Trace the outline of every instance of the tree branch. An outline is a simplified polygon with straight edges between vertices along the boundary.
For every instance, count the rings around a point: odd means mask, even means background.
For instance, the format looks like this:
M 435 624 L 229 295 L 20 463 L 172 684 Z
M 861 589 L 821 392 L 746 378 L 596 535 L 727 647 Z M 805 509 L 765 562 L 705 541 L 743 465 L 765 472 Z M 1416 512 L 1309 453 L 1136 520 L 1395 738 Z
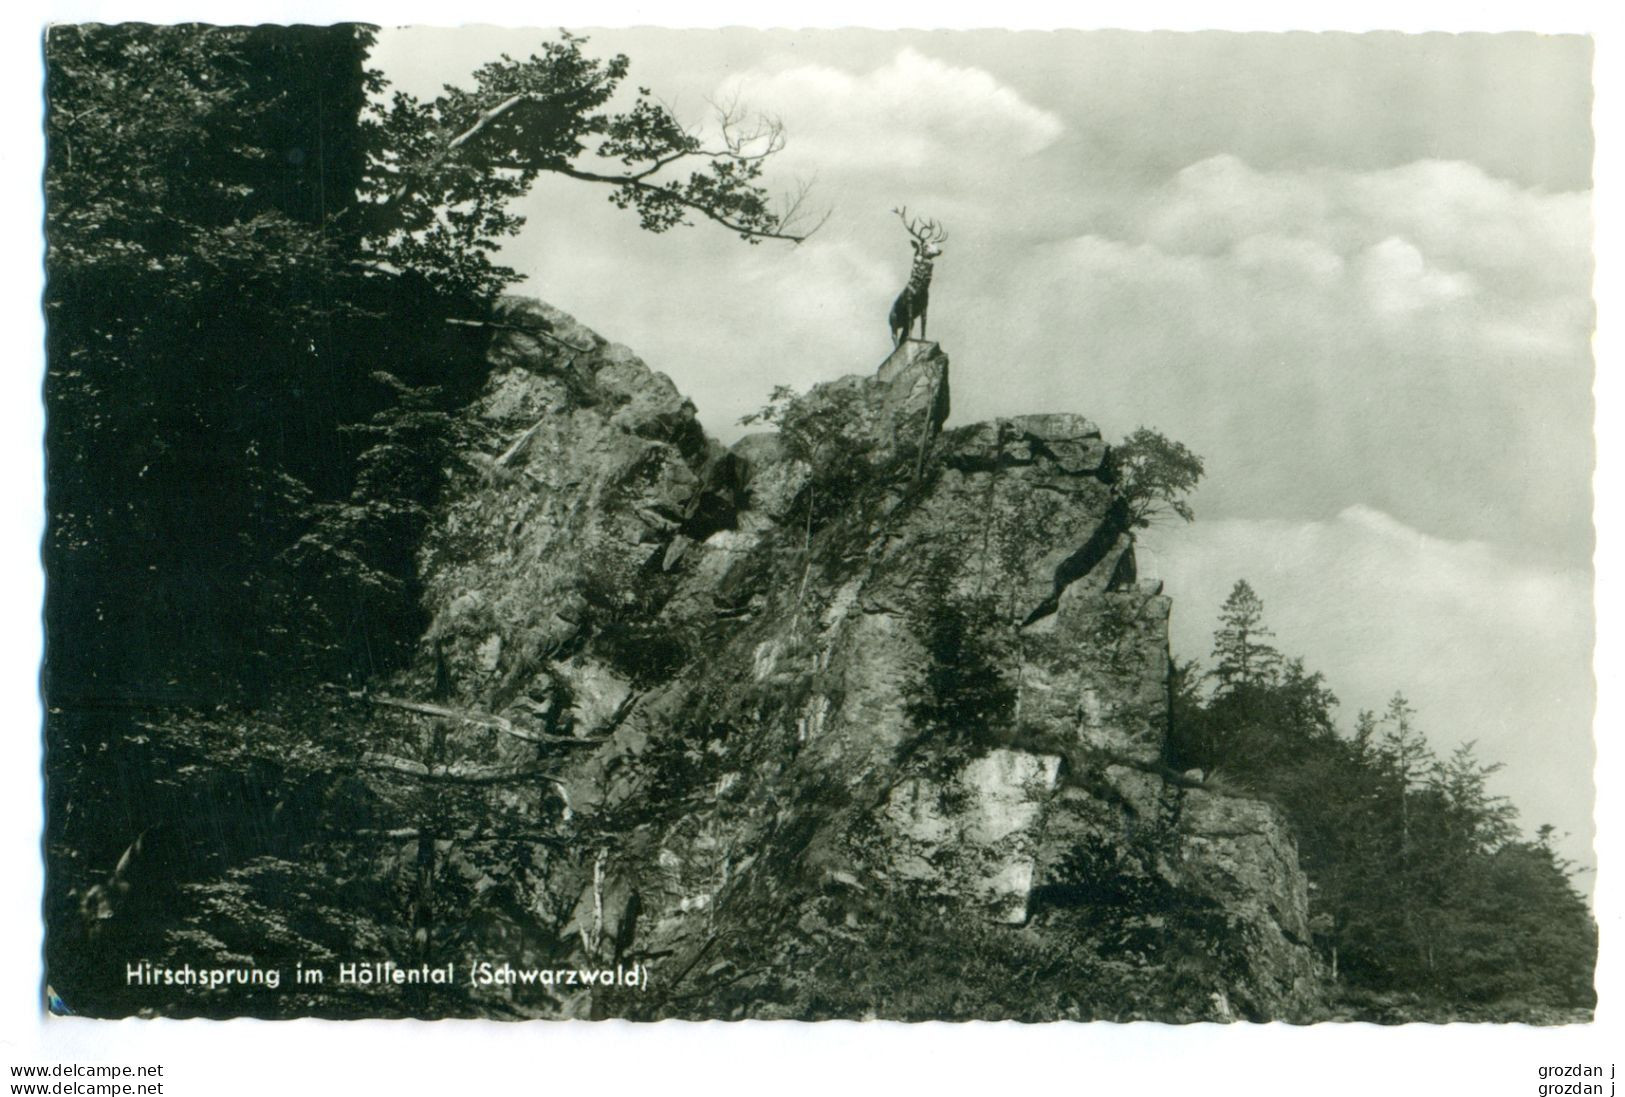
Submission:
M 514 842 L 545 844 L 564 850 L 571 848 L 556 832 L 542 831 L 519 831 L 492 833 L 476 828 L 467 828 L 456 831 L 440 831 L 430 828 L 402 827 L 385 829 L 375 828 L 345 829 L 336 831 L 337 835 L 347 838 L 375 838 L 389 840 L 406 840 L 419 838 L 426 834 L 444 840 L 468 843 L 491 843 Z
M 423 168 L 403 172 L 405 178 L 388 199 L 377 207 L 379 211 L 387 212 L 397 207 L 414 192 L 422 179 L 440 167 L 467 143 L 515 108 L 526 103 L 544 104 L 568 111 L 576 99 L 587 97 L 593 89 L 590 85 L 566 93 L 550 94 L 524 92 L 513 95 L 477 116 L 473 124 L 449 140 Z
M 445 323 L 458 326 L 486 328 L 513 331 L 550 340 L 578 353 L 591 353 L 594 348 L 587 346 L 579 346 L 549 332 L 533 326 L 517 325 L 494 321 L 486 321 L 456 318 L 446 318 Z
M 755 154 L 743 154 L 730 149 L 711 150 L 698 148 L 679 151 L 653 161 L 649 167 L 622 177 L 627 183 L 646 179 L 655 174 L 661 169 L 686 158 L 726 159 L 742 162 L 748 162 L 767 159 L 771 152 Z M 552 167 L 546 170 L 557 170 Z
M 532 769 L 517 770 L 505 767 L 476 766 L 456 763 L 430 765 L 386 754 L 370 753 L 363 756 L 359 763 L 360 768 L 394 773 L 419 779 L 468 784 L 495 784 L 526 781 L 543 781 L 551 783 L 563 791 L 565 787 L 560 779 L 550 774 Z
M 762 192 L 752 184 L 760 164 L 785 148 L 784 127 L 776 118 L 761 116 L 752 121 L 743 119 L 737 104 L 711 104 L 718 114 L 720 147 L 706 148 L 695 134 L 681 131 L 670 108 L 651 106 L 641 98 L 631 113 L 611 119 L 582 119 L 586 132 L 607 136 L 597 155 L 618 157 L 627 169 L 619 174 L 602 174 L 571 163 L 583 151 L 569 122 L 561 120 L 555 133 L 538 133 L 528 120 L 517 120 L 512 138 L 501 136 L 491 165 L 528 176 L 545 171 L 580 180 L 604 183 L 658 200 L 666 217 L 681 218 L 676 209 L 693 211 L 749 239 L 777 239 L 800 243 L 824 224 L 822 219 L 807 233 L 794 228 L 799 201 L 779 214 L 758 206 L 743 216 L 729 216 L 735 199 L 744 196 L 759 202 Z M 577 118 L 588 101 L 596 103 L 615 86 L 600 79 L 562 92 L 529 90 L 509 94 L 466 122 L 450 123 L 456 131 L 439 139 L 436 148 L 417 164 L 395 165 L 392 191 L 370 209 L 380 227 L 392 225 L 403 216 L 403 208 L 424 188 L 434 188 L 441 169 L 510 116 L 526 107 L 559 114 L 561 119 Z M 654 181 L 659 172 L 687 158 L 740 166 L 740 176 L 719 168 L 716 194 L 689 194 L 682 186 Z M 479 104 L 464 102 L 456 112 L 474 111 Z M 432 112 L 446 110 L 446 100 L 436 100 Z
M 627 187 L 660 195 L 686 208 L 693 210 L 733 231 L 759 238 L 785 240 L 799 244 L 816 232 L 828 218 L 828 213 L 810 230 L 799 234 L 752 227 L 738 223 L 704 204 L 685 197 L 681 192 L 667 185 L 647 183 L 638 175 L 608 175 L 585 171 L 563 163 L 545 169 L 579 180 Z M 779 222 L 781 228 L 784 223 L 782 218 Z
M 363 695 L 352 692 L 351 698 L 375 705 L 395 708 L 422 715 L 453 719 L 489 728 L 527 742 L 542 744 L 591 745 L 605 740 L 533 732 L 519 728 L 510 721 L 499 716 L 422 702 L 411 701 L 378 695 Z

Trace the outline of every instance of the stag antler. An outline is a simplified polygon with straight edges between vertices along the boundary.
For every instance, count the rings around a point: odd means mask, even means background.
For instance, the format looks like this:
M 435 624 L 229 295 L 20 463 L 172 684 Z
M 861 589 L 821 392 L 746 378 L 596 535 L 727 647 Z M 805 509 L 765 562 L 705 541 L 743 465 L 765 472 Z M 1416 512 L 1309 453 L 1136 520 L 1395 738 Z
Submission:
M 903 222 L 908 233 L 916 240 L 923 244 L 939 245 L 946 242 L 948 237 L 946 231 L 934 220 L 909 219 L 905 207 L 892 209 Z

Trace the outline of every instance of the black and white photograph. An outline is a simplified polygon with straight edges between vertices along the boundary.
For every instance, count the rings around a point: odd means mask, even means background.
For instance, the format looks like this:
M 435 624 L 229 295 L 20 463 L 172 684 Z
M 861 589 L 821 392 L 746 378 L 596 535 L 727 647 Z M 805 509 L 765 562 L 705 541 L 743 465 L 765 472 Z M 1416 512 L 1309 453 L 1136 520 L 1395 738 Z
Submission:
M 1583 33 L 803 29 L 231 22 L 54 21 L 42 26 L 43 463 L 39 1010 L 48 1025 L 135 1019 L 878 1022 L 1069 1022 L 1062 1032 L 1177 1026 L 1221 1035 L 1264 1023 L 1394 1034 L 1417 1024 L 1589 1032 L 1599 1009 L 1596 697 L 1594 39 Z

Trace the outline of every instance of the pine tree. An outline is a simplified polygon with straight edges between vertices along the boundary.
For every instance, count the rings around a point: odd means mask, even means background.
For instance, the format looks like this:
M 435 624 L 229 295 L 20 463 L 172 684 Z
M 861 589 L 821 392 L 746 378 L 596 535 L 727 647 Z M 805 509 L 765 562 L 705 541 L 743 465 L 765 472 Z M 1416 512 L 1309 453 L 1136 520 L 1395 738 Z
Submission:
M 1279 651 L 1267 642 L 1274 633 L 1263 624 L 1263 603 L 1245 580 L 1238 580 L 1220 611 L 1220 625 L 1215 634 L 1212 656 L 1216 665 L 1211 674 L 1218 679 L 1220 693 L 1230 692 L 1242 687 L 1263 685 L 1275 681 L 1283 661 Z
M 1397 778 L 1402 819 L 1408 819 L 1406 808 L 1410 795 L 1414 793 L 1438 763 L 1424 735 L 1415 725 L 1416 712 L 1402 693 L 1396 691 L 1390 700 L 1382 721 L 1383 729 L 1378 746 L 1379 754 Z
M 1364 762 L 1373 750 L 1378 728 L 1375 713 L 1368 709 L 1363 709 L 1357 714 L 1355 727 L 1351 741 L 1351 746 L 1360 761 Z
M 1444 799 L 1448 837 L 1463 857 L 1490 853 L 1517 837 L 1517 810 L 1506 797 L 1490 793 L 1487 784 L 1490 777 L 1504 768 L 1501 763 L 1483 764 L 1477 759 L 1474 741 L 1459 744 L 1447 760 L 1436 763 L 1431 782 Z

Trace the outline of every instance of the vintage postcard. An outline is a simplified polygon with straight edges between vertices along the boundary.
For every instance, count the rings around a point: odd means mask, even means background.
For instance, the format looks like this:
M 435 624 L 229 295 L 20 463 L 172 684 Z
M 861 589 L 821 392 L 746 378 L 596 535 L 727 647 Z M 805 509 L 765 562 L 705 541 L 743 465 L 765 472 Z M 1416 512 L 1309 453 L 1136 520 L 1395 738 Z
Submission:
M 46 320 L 45 986 L 51 1014 L 86 1018 L 475 1019 L 1589 1023 L 1594 1011 L 1592 41 L 1583 35 L 421 28 L 58 23 L 44 36 Z

